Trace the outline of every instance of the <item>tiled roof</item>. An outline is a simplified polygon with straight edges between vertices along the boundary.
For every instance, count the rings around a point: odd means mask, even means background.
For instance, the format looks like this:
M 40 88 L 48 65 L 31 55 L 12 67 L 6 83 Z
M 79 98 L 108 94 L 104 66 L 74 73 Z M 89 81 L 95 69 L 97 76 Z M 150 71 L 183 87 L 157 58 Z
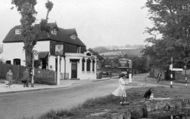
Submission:
M 38 40 L 39 41 L 46 41 L 51 40 L 59 42 L 70 43 L 68 44 L 73 44 L 81 46 L 85 46 L 85 44 L 78 38 L 77 33 L 75 29 L 68 29 L 58 28 L 58 31 L 56 35 L 51 34 L 49 35 L 45 32 L 41 32 L 39 37 Z M 16 27 L 12 28 L 6 36 L 4 40 L 3 39 L 3 43 L 8 43 L 19 42 L 23 42 L 23 37 L 19 34 L 15 34 L 15 30 L 20 29 L 21 29 L 21 26 L 14 26 Z M 74 34 L 77 36 L 76 39 L 72 39 L 71 40 L 70 35 Z M 39 28 L 39 25 L 36 25 L 35 28 Z

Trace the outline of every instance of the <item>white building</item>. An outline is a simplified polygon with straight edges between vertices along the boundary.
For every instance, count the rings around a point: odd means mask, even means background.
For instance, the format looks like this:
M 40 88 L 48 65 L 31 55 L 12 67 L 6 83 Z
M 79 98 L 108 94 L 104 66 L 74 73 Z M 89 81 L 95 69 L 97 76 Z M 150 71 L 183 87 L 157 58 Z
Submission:
M 79 80 L 88 79 L 96 79 L 96 64 L 97 60 L 95 56 L 93 56 L 90 52 L 86 51 L 86 47 L 83 42 L 79 39 L 77 33 L 75 29 L 65 29 L 59 28 L 54 24 L 50 24 L 52 28 L 52 30 L 51 34 L 48 34 L 44 32 L 40 33 L 40 38 L 36 41 L 38 41 L 34 48 L 38 53 L 38 58 L 35 62 L 35 66 L 39 68 L 50 70 L 57 71 L 58 62 L 59 62 L 60 69 L 61 75 L 61 79 L 81 79 Z M 25 66 L 25 52 L 23 48 L 24 45 L 23 40 L 21 36 L 21 27 L 19 26 L 15 26 L 15 27 L 11 29 L 3 41 L 3 51 L 2 56 L 3 60 L 7 63 L 10 63 L 14 65 L 21 65 Z M 60 60 L 58 61 L 57 59 L 56 52 L 56 48 L 60 48 L 61 52 Z M 58 45 L 62 47 L 57 47 Z

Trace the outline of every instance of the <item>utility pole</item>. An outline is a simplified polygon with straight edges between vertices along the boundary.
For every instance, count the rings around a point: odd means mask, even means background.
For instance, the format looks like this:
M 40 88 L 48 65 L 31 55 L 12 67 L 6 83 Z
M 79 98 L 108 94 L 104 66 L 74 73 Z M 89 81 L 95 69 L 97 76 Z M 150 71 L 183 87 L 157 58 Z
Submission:
M 132 80 L 132 60 L 128 60 L 129 62 L 129 81 L 131 84 Z
M 187 89 L 187 73 L 186 72 L 187 68 L 187 64 L 186 62 L 184 67 L 185 71 L 185 80 L 186 84 L 185 85 Z

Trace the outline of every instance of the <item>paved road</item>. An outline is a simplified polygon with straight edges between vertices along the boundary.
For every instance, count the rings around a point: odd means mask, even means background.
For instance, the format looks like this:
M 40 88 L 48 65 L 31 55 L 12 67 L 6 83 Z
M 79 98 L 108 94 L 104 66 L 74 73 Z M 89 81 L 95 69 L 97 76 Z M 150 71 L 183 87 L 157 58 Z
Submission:
M 33 116 L 35 118 L 39 116 L 44 113 L 48 112 L 51 110 L 69 109 L 85 102 L 87 99 L 92 98 L 104 96 L 110 94 L 118 85 L 118 80 L 116 79 L 110 79 L 112 80 L 107 79 L 109 80 L 96 81 L 90 82 L 92 81 L 87 81 L 87 83 L 81 83 L 80 85 L 76 84 L 73 84 L 72 86 L 65 88 L 52 89 L 44 90 L 29 92 L 24 92 L 9 94 L 0 94 L 0 119 L 21 119 L 24 117 L 31 117 Z M 138 83 L 138 86 L 142 87 L 147 86 L 157 86 L 152 84 L 148 84 Z M 135 83 L 130 84 L 129 88 L 136 87 L 137 87 L 137 83 Z M 142 76 L 139 77 L 134 78 L 134 80 L 144 77 Z
M 66 88 L 53 89 L 30 92 L 26 92 L 10 94 L 1 94 L 0 97 L 0 119 L 22 119 L 24 115 L 26 117 L 30 117 L 32 116 L 36 117 L 42 114 L 51 110 L 62 109 L 69 109 L 78 105 L 82 103 L 86 100 L 90 98 L 93 98 L 106 95 L 111 93 L 117 86 L 117 80 L 106 80 L 102 81 L 91 82 L 84 84 L 80 85 L 74 84 L 73 86 Z

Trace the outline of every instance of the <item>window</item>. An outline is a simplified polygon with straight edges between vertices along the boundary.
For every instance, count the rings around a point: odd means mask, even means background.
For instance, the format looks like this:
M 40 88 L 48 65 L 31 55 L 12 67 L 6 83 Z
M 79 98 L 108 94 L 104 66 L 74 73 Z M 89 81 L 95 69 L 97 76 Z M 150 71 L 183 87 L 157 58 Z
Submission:
M 73 34 L 69 37 L 74 40 L 77 38 L 76 34 Z
M 82 62 L 82 71 L 86 70 L 84 69 L 85 67 L 85 59 L 83 57 Z
M 7 60 L 6 63 L 7 64 L 11 64 L 11 60 Z
M 57 30 L 54 28 L 55 29 L 51 30 L 51 34 L 56 35 L 57 35 Z
M 79 47 L 81 46 L 77 47 L 77 53 L 81 53 L 81 47 Z
M 20 35 L 21 33 L 21 29 L 15 29 L 15 33 L 16 35 Z
M 91 66 L 90 68 L 91 60 L 89 58 L 87 61 L 87 71 L 91 71 L 90 70 Z
M 86 53 L 87 56 L 91 56 L 91 53 L 87 52 L 89 53 Z
M 16 65 L 20 65 L 21 63 L 21 59 L 17 58 L 15 59 L 13 59 L 13 64 Z

